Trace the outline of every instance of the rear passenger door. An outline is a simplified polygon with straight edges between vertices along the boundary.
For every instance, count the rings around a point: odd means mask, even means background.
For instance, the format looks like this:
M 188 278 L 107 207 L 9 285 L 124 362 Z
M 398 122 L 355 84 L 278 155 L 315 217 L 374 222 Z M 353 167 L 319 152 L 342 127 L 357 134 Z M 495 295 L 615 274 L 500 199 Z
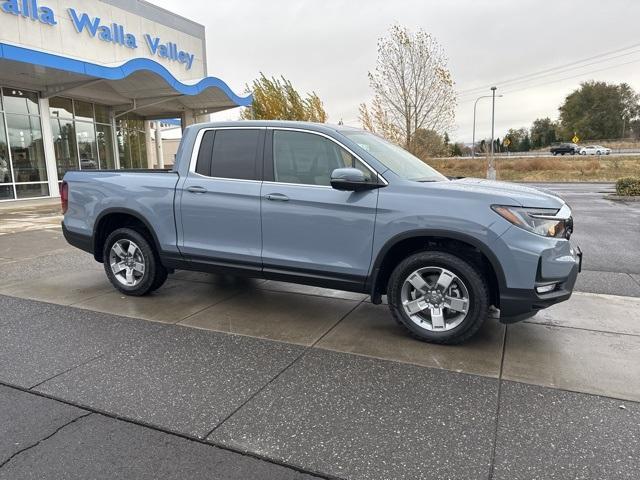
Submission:
M 363 285 L 370 266 L 378 189 L 357 192 L 341 191 L 331 188 L 330 174 L 335 168 L 350 167 L 359 168 L 372 179 L 377 174 L 331 137 L 316 132 L 281 129 L 267 131 L 265 154 L 265 173 L 262 191 L 263 268 L 266 277 L 288 279 L 338 288 L 355 289 Z
M 216 266 L 226 266 L 257 271 L 261 269 L 261 241 L 260 195 L 262 170 L 262 158 L 265 130 L 257 128 L 231 128 L 206 130 L 200 132 L 195 144 L 198 154 L 192 158 L 189 172 L 180 189 L 180 211 L 182 238 L 178 240 L 182 254 L 194 262 Z

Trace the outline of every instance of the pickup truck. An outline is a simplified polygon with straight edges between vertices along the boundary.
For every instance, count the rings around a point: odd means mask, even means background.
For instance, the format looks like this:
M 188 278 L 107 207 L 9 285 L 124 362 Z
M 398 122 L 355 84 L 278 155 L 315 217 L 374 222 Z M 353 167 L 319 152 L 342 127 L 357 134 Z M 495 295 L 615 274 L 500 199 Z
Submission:
M 247 121 L 192 125 L 185 129 L 172 170 L 100 170 L 67 172 L 60 189 L 64 213 L 63 232 L 69 243 L 94 255 L 115 288 L 128 295 L 144 295 L 161 287 L 170 272 L 179 269 L 237 274 L 366 293 L 379 305 L 385 294 L 393 317 L 410 335 L 424 341 L 447 344 L 459 343 L 473 336 L 488 317 L 491 306 L 499 309 L 501 322 L 513 322 L 532 316 L 539 310 L 570 297 L 581 263 L 581 252 L 569 242 L 573 227 L 572 210 L 562 199 L 546 191 L 520 185 L 477 179 L 450 180 L 413 155 L 369 132 L 353 128 L 301 122 Z

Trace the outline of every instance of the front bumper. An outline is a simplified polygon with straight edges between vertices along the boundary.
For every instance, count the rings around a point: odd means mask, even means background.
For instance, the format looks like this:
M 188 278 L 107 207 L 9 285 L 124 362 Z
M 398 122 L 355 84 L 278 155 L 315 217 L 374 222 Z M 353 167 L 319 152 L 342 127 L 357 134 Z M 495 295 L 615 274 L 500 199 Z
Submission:
M 514 289 L 506 288 L 500 292 L 500 323 L 513 323 L 524 320 L 533 316 L 540 310 L 555 304 L 569 299 L 572 293 L 578 274 L 581 270 L 582 266 L 582 252 L 578 246 L 573 246 L 572 253 L 575 261 L 566 277 L 552 280 L 556 284 L 556 288 L 552 292 L 540 294 L 535 289 Z M 536 286 L 550 284 L 549 280 L 538 278 L 536 282 Z M 540 275 L 542 259 L 541 257 L 538 270 L 538 276 Z

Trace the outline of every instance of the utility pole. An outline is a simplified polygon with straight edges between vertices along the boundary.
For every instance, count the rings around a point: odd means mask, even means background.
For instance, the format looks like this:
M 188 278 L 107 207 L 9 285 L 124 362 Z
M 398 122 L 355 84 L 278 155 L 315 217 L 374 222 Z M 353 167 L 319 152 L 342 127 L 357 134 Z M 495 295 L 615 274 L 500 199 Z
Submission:
M 495 96 L 496 86 L 491 87 L 492 93 L 492 111 L 491 134 L 491 148 L 489 162 L 487 172 L 487 179 L 494 180 L 496 179 L 496 174 L 494 158 L 494 137 L 495 115 Z

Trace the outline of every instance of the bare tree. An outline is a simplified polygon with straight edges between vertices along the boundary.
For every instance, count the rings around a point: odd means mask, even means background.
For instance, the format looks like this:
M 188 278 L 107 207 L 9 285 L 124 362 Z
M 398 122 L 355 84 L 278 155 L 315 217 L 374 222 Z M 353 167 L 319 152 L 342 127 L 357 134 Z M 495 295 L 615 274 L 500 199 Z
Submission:
M 403 146 L 410 151 L 414 151 L 413 136 L 417 130 L 430 130 L 441 134 L 453 125 L 455 113 L 456 97 L 451 76 L 443 49 L 433 37 L 420 29 L 415 34 L 400 25 L 393 25 L 387 36 L 379 39 L 377 64 L 374 72 L 369 72 L 370 85 L 374 91 L 374 98 L 370 108 L 365 104 L 360 105 L 360 119 L 364 128 L 374 131 Z

